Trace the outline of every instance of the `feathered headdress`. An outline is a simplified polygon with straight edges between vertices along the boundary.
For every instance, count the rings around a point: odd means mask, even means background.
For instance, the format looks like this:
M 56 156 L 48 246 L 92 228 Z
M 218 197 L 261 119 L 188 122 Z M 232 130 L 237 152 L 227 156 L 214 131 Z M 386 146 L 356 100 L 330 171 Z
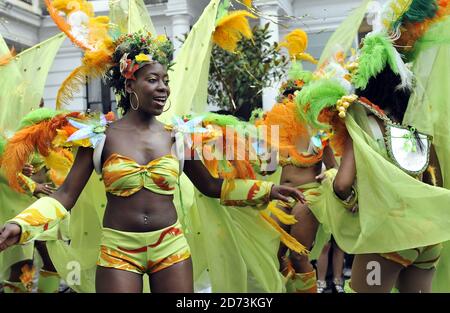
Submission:
M 304 30 L 298 28 L 294 30 L 288 34 L 284 37 L 284 41 L 280 42 L 279 47 L 285 47 L 288 51 L 291 59 L 296 60 L 301 60 L 310 62 L 317 65 L 317 61 L 310 54 L 306 52 L 308 45 L 308 36 Z
M 113 39 L 108 35 L 109 25 L 109 18 L 106 16 L 94 16 L 92 4 L 85 0 L 45 0 L 48 12 L 60 30 L 64 32 L 72 42 L 82 49 L 83 49 L 85 54 L 82 60 L 82 64 L 73 71 L 64 81 L 58 91 L 56 105 L 58 109 L 72 98 L 74 93 L 78 92 L 81 86 L 85 84 L 87 77 L 93 78 L 102 76 L 111 65 L 114 48 Z
M 244 10 L 234 11 L 229 12 L 230 2 L 225 0 L 219 7 L 217 21 L 215 30 L 213 34 L 213 42 L 225 50 L 232 52 L 236 52 L 237 44 L 243 37 L 249 39 L 253 37 L 253 34 L 248 21 L 247 18 L 256 18 L 256 16 L 249 12 Z M 244 4 L 249 7 L 251 6 L 251 1 L 244 1 Z
M 401 84 L 397 87 L 411 89 L 413 84 L 413 74 L 405 62 L 410 61 L 414 53 L 416 42 L 424 35 L 431 25 L 442 20 L 442 19 L 450 14 L 450 1 L 446 0 L 390 0 L 382 9 L 381 5 L 372 5 L 369 11 L 373 27 L 373 31 L 366 36 L 363 43 L 363 47 L 360 51 L 358 60 L 359 66 L 353 81 L 357 88 L 364 89 L 370 78 L 375 76 L 382 71 L 384 67 L 388 64 L 391 68 L 393 72 L 401 77 Z
M 291 67 L 288 72 L 288 80 L 283 83 L 280 88 L 280 94 L 276 101 L 281 102 L 289 94 L 294 94 L 295 91 L 301 90 L 304 84 L 312 80 L 312 73 L 303 69 L 301 61 L 307 61 L 314 64 L 318 63 L 306 50 L 308 46 L 308 37 L 305 31 L 301 29 L 295 29 L 284 37 L 284 40 L 278 46 L 279 48 L 284 47 L 287 49 L 291 60 Z

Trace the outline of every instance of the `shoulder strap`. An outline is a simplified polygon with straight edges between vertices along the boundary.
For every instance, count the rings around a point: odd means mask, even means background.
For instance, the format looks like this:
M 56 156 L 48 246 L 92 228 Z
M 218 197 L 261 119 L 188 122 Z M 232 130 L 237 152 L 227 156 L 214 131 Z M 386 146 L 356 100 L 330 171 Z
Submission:
M 101 163 L 102 153 L 105 144 L 106 138 L 106 136 L 103 136 L 94 149 L 93 158 L 93 162 L 95 171 L 100 175 L 102 171 Z

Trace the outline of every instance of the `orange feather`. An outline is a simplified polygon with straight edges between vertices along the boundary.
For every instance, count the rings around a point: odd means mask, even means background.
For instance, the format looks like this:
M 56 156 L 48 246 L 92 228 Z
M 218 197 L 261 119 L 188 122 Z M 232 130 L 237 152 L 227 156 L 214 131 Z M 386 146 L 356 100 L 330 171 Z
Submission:
M 69 39 L 75 44 L 84 50 L 88 50 L 90 48 L 85 45 L 85 44 L 78 40 L 73 36 L 71 31 L 71 27 L 59 13 L 59 12 L 53 5 L 50 0 L 44 0 L 47 7 L 48 12 L 50 16 L 53 20 L 59 29 L 66 34 Z

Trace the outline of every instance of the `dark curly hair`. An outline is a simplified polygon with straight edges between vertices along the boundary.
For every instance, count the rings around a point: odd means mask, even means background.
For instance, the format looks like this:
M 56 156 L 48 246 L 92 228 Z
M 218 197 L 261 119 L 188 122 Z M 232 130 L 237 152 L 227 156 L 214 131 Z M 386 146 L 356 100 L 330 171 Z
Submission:
M 396 120 L 401 123 L 405 114 L 411 93 L 409 90 L 396 88 L 401 83 L 401 79 L 399 75 L 395 74 L 389 66 L 386 66 L 378 75 L 371 78 L 370 79 L 365 89 L 357 89 L 356 94 L 361 97 L 365 97 L 378 106 L 383 110 L 388 109 L 391 116 Z
M 138 54 L 152 54 L 152 59 L 167 66 L 168 71 L 173 64 L 172 62 L 173 54 L 173 44 L 168 40 L 162 41 L 152 38 L 150 33 L 146 33 L 141 31 L 133 34 L 125 35 L 119 38 L 117 42 L 117 47 L 112 57 L 112 60 L 114 65 L 110 68 L 105 76 L 105 81 L 109 87 L 113 88 L 115 94 L 119 96 L 118 108 L 122 109 L 124 114 L 129 111 L 130 105 L 130 96 L 125 89 L 125 83 L 126 79 L 122 75 L 120 71 L 120 60 L 125 53 L 129 54 L 127 58 L 133 60 Z

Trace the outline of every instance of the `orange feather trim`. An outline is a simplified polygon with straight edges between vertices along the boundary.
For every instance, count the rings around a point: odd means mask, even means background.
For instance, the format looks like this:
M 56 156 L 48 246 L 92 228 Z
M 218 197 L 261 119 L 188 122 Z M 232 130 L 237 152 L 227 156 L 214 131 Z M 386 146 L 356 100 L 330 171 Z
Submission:
M 267 126 L 267 137 L 269 141 L 274 147 L 278 148 L 281 156 L 283 157 L 287 157 L 295 151 L 296 143 L 300 139 L 308 139 L 309 137 L 308 131 L 304 124 L 297 117 L 296 111 L 297 109 L 293 101 L 288 99 L 282 103 L 277 103 L 270 111 L 265 114 L 263 121 L 258 122 L 258 125 L 263 125 Z M 271 126 L 279 126 L 279 142 L 278 144 L 272 140 L 272 133 Z M 298 153 L 294 153 L 295 155 L 299 155 Z
M 20 192 L 24 192 L 17 180 L 17 174 L 21 172 L 24 166 L 28 161 L 32 153 L 37 150 L 44 157 L 48 156 L 51 146 L 53 140 L 57 134 L 56 130 L 61 128 L 68 123 L 66 117 L 78 117 L 80 113 L 76 112 L 71 112 L 73 113 L 59 115 L 50 120 L 46 120 L 32 126 L 23 129 L 17 132 L 13 137 L 8 140 L 3 157 L 2 167 L 10 185 L 14 189 Z
M 47 7 L 48 12 L 50 16 L 53 20 L 59 29 L 66 34 L 69 39 L 75 44 L 84 50 L 89 50 L 90 48 L 88 47 L 82 42 L 76 39 L 73 35 L 71 31 L 71 27 L 61 15 L 59 15 L 59 11 L 54 7 L 50 0 L 44 0 Z

